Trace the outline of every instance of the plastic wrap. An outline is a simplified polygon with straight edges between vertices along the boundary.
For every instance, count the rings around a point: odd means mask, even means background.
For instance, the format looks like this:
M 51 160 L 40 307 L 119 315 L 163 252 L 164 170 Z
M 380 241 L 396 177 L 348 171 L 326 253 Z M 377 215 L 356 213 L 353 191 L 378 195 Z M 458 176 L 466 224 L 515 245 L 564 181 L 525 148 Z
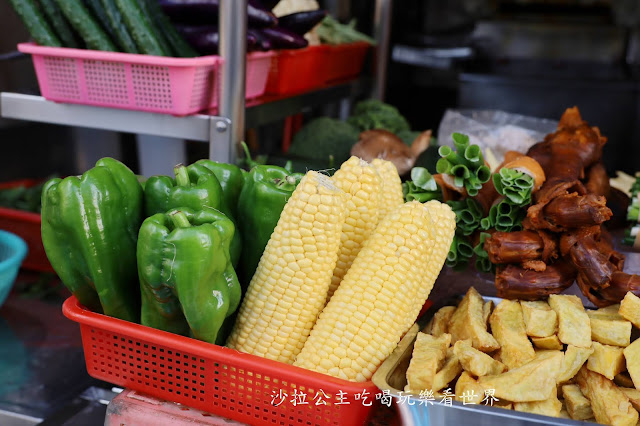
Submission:
M 496 110 L 474 110 L 462 109 L 458 110 L 448 109 L 441 120 L 438 132 L 439 144 L 453 146 L 452 133 L 456 132 L 465 134 L 470 137 L 470 143 L 479 145 L 483 152 L 489 147 L 498 162 L 502 162 L 505 152 L 511 150 L 526 152 L 530 146 L 543 139 L 545 135 L 556 130 L 558 122 L 555 120 L 525 116 Z

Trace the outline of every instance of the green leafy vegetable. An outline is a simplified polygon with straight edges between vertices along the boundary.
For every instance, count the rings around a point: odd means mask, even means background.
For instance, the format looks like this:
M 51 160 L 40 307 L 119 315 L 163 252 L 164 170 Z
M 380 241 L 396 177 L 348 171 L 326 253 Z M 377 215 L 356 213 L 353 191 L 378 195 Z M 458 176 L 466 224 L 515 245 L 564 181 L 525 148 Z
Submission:
M 341 120 L 325 117 L 321 117 L 313 120 L 306 124 L 294 137 L 287 153 L 292 156 L 300 158 L 326 161 L 328 164 L 332 155 L 334 163 L 339 165 L 350 157 L 350 153 L 352 146 L 359 140 L 359 132 L 357 128 Z
M 347 122 L 361 131 L 376 129 L 383 129 L 395 134 L 411 130 L 408 122 L 400 113 L 396 107 L 375 99 L 370 99 L 359 102 L 356 106 L 352 115 L 348 118 Z
M 343 24 L 338 21 L 329 15 L 327 15 L 315 30 L 322 43 L 329 44 L 342 44 L 363 41 L 375 45 L 376 43 L 374 39 L 360 32 L 355 29 L 357 23 L 355 19 L 353 19 L 347 24 Z

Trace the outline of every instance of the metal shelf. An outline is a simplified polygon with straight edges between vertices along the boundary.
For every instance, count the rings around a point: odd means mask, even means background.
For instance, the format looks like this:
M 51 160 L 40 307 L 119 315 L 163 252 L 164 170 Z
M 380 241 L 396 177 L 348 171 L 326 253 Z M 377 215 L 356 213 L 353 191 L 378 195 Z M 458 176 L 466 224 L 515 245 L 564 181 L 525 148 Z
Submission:
M 207 114 L 202 114 L 180 117 L 164 114 L 54 102 L 47 100 L 40 96 L 3 92 L 0 96 L 0 116 L 7 118 L 130 133 L 169 137 L 196 141 L 209 142 L 212 130 L 219 134 L 225 128 L 225 118 Z M 354 81 L 327 86 L 320 89 L 292 96 L 267 96 L 247 102 L 246 120 L 249 127 L 255 127 L 284 118 L 299 112 L 306 107 L 313 107 L 356 95 L 364 92 L 369 85 L 360 79 Z
M 210 135 L 211 116 L 205 115 L 195 115 L 179 117 L 169 115 L 128 110 L 53 102 L 38 96 L 3 92 L 0 96 L 0 115 L 5 118 L 24 120 L 63 125 L 83 127 L 129 133 L 145 134 L 208 142 Z

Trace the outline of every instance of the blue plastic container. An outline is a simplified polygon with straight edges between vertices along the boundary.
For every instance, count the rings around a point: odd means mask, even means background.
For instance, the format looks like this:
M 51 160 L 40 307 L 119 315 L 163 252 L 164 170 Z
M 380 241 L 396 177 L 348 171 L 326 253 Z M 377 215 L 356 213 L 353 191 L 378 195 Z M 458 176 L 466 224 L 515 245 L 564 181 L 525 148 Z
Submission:
M 26 242 L 18 236 L 12 233 L 6 231 L 0 230 L 0 307 L 4 303 L 13 285 L 22 262 L 26 256 L 28 251 Z

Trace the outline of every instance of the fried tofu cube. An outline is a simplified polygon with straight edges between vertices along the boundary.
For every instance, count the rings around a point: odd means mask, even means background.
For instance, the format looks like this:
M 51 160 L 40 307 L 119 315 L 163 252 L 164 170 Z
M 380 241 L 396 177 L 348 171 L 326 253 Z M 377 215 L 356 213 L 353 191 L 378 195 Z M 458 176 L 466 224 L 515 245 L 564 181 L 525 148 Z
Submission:
M 410 363 L 406 373 L 407 381 L 407 385 L 411 391 L 432 390 L 435 377 L 437 372 L 443 365 L 451 339 L 450 334 L 444 334 L 438 337 L 434 337 L 428 334 L 419 332 L 416 337 Z
M 588 359 L 595 349 L 591 348 L 582 348 L 571 345 L 569 345 L 565 351 L 559 376 L 558 377 L 558 383 L 563 383 L 568 381 L 573 378 Z
M 635 388 L 640 388 L 640 339 L 637 339 L 627 347 L 623 351 L 626 363 L 626 367 L 633 382 Z
M 535 357 L 535 352 L 531 343 L 527 336 L 521 306 L 519 302 L 510 300 L 502 300 L 495 308 L 489 319 L 493 335 L 500 345 L 502 362 L 510 369 L 518 367 L 526 363 Z
M 448 333 L 450 333 L 452 338 L 452 344 L 460 340 L 471 339 L 474 348 L 484 352 L 491 352 L 500 348 L 500 346 L 496 340 L 487 330 L 486 322 L 484 319 L 484 301 L 478 292 L 471 286 L 465 296 L 453 314 L 448 325 Z
M 448 324 L 452 315 L 455 312 L 456 308 L 455 306 L 444 306 L 435 313 L 428 326 L 426 327 L 425 332 L 432 335 L 436 337 L 448 332 Z
M 587 361 L 587 368 L 590 370 L 601 374 L 610 380 L 613 380 L 616 375 L 625 370 L 625 360 L 622 348 L 613 346 L 600 344 L 599 342 L 593 342 L 593 352 L 589 357 Z
M 557 313 L 551 308 L 547 302 L 541 301 L 520 301 L 521 304 L 527 335 L 533 337 L 548 337 L 556 334 L 558 323 Z
M 578 385 L 571 384 L 562 386 L 562 391 L 565 405 L 571 419 L 578 420 L 585 420 L 594 417 L 590 402 L 582 393 Z
M 623 318 L 631 322 L 636 328 L 640 328 L 640 298 L 631 292 L 627 292 L 620 304 L 619 313 Z
M 585 311 L 581 301 L 576 295 L 549 295 L 549 304 L 558 316 L 558 339 L 565 344 L 587 348 L 591 346 L 591 331 L 589 318 Z
M 638 413 L 633 407 L 628 398 L 614 383 L 603 376 L 584 367 L 578 372 L 576 379 L 582 393 L 590 402 L 595 419 L 599 423 L 611 425 L 634 426 L 638 423 Z
M 473 378 L 469 372 L 463 371 L 456 383 L 455 390 L 455 401 L 464 402 L 468 404 L 480 404 L 484 398 L 485 389 Z M 462 398 L 464 394 L 466 398 Z
M 494 306 L 494 302 L 490 300 L 483 305 L 483 316 L 486 324 L 488 325 L 489 323 L 489 318 L 493 310 Z
M 547 337 L 531 337 L 532 342 L 536 349 L 549 350 L 563 350 L 563 345 L 555 334 Z
M 447 350 L 447 355 L 443 367 L 437 372 L 433 381 L 433 390 L 436 391 L 447 388 L 450 383 L 462 372 L 462 367 L 457 356 L 451 347 Z
M 556 382 L 562 361 L 562 353 L 559 351 L 549 351 L 540 354 L 528 363 L 501 374 L 482 377 L 478 378 L 478 383 L 486 389 L 494 389 L 497 398 L 515 402 L 520 402 L 543 401 L 552 397 L 556 392 Z
M 524 412 L 555 417 L 559 417 L 562 408 L 562 404 L 557 397 L 557 393 L 553 391 L 553 395 L 549 398 L 543 401 L 521 402 L 516 402 L 512 405 L 514 410 Z
M 478 350 L 473 347 L 470 340 L 463 340 L 455 343 L 454 347 L 454 353 L 457 357 L 463 369 L 477 377 L 498 374 L 506 370 L 506 366 L 502 363 L 493 359 L 492 357 Z
M 630 344 L 631 332 L 632 325 L 629 321 L 622 319 L 612 319 L 616 314 L 603 314 L 596 311 L 587 311 L 590 320 L 591 332 L 591 336 L 592 340 L 604 344 L 625 347 Z
M 625 394 L 633 406 L 636 410 L 640 410 L 640 390 L 633 388 L 623 387 L 618 388 Z

